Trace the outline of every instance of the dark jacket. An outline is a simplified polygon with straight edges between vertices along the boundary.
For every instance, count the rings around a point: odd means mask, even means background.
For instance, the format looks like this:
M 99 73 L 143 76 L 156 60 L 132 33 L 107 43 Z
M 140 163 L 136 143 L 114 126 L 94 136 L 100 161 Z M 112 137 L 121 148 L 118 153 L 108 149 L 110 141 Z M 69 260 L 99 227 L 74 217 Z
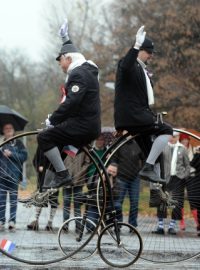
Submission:
M 117 163 L 118 167 L 118 173 L 117 177 L 121 180 L 128 181 L 132 181 L 137 175 L 142 166 L 142 165 L 144 158 L 140 148 L 137 143 L 133 140 L 132 140 L 125 144 L 117 151 L 112 160 L 113 162 Z
M 85 63 L 73 69 L 69 76 L 67 83 L 65 85 L 67 95 L 65 100 L 52 115 L 50 119 L 51 124 L 55 126 L 61 124 L 65 126 L 74 137 L 80 135 L 85 136 L 89 135 L 90 140 L 97 138 L 100 134 L 100 129 L 101 125 L 100 120 L 100 105 L 99 90 L 98 73 L 98 69 L 94 66 L 88 63 Z
M 1 147 L 0 156 L 0 169 L 1 167 L 0 174 L 0 182 L 11 181 L 17 183 L 19 183 L 19 181 L 22 181 L 22 177 L 23 163 L 26 161 L 27 157 L 27 151 L 25 147 L 21 141 L 19 140 L 13 140 L 6 144 Z M 7 149 L 11 151 L 12 155 L 8 158 L 3 155 L 3 150 Z
M 155 117 L 149 107 L 148 102 L 147 90 L 145 74 L 141 65 L 137 62 L 138 50 L 131 48 L 124 58 L 119 61 L 117 71 L 116 77 L 115 94 L 114 111 L 115 127 L 117 129 L 125 129 L 129 130 L 130 127 L 136 127 L 152 125 L 155 121 Z
M 193 158 L 190 163 L 190 164 L 194 169 L 195 167 L 195 176 L 199 176 L 200 178 L 200 153 L 195 153 Z

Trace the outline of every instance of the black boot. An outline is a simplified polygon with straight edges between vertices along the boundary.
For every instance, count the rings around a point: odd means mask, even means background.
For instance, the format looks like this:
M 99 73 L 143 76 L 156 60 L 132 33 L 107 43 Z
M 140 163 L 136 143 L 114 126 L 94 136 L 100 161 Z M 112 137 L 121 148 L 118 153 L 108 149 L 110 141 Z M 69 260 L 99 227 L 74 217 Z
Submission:
M 72 178 L 69 173 L 68 170 L 63 170 L 65 171 L 56 172 L 55 175 L 54 179 L 47 185 L 49 186 L 47 186 L 42 187 L 46 189 L 51 188 L 58 188 L 65 185 L 66 186 L 71 185 L 72 183 Z
M 154 234 L 164 235 L 165 233 L 164 229 L 163 228 L 157 227 L 157 229 L 151 232 Z
M 151 181 L 149 182 L 159 183 L 163 184 L 167 182 L 165 180 L 160 178 L 156 173 L 154 170 L 154 165 L 153 165 L 146 163 L 145 164 L 141 171 L 140 169 L 139 175 L 139 177 L 140 175 L 143 180 Z
M 34 220 L 34 221 L 27 225 L 27 229 L 29 230 L 38 231 L 39 229 L 39 225 L 37 220 Z

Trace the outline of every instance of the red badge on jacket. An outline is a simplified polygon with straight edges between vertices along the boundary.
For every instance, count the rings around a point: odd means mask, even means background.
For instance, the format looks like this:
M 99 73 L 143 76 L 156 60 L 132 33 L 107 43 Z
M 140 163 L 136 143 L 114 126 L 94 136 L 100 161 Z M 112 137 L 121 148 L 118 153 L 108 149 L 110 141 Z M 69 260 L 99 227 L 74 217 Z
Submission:
M 61 96 L 60 104 L 64 102 L 66 98 L 67 94 L 67 92 L 63 84 L 60 86 Z

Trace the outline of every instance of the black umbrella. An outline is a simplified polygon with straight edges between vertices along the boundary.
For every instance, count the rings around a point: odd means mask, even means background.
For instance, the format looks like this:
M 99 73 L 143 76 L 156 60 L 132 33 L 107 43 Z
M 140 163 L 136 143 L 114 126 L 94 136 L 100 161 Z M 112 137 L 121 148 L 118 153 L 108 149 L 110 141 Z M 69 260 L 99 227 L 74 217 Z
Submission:
M 28 122 L 28 120 L 20 114 L 14 110 L 4 105 L 0 105 L 0 131 L 2 134 L 2 129 L 4 125 L 9 123 L 13 125 L 15 130 L 15 131 L 19 131 L 23 130 L 25 126 Z

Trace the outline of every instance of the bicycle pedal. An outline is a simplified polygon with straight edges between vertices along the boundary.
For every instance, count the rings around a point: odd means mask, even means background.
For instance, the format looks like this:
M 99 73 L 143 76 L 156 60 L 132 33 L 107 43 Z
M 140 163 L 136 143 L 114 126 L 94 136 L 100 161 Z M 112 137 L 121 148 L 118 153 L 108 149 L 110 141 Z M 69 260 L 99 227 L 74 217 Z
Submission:
M 167 205 L 168 207 L 173 209 L 178 205 L 178 201 L 174 200 L 169 200 L 167 203 Z
M 58 190 L 59 189 L 52 188 L 51 189 L 47 189 L 47 193 L 51 195 L 57 192 Z

